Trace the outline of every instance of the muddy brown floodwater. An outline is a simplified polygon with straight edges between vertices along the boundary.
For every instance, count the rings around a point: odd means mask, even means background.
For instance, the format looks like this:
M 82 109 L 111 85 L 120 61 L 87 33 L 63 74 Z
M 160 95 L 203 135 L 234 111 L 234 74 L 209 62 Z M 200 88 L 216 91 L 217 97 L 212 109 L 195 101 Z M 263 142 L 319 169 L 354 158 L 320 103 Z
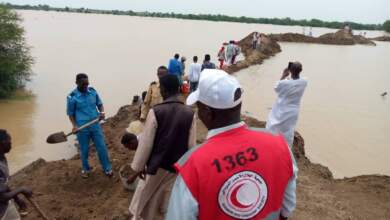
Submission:
M 19 101 L 0 101 L 0 127 L 8 129 L 13 137 L 14 143 L 13 150 L 9 157 L 10 166 L 13 172 L 40 157 L 51 160 L 71 157 L 75 152 L 71 142 L 55 145 L 49 145 L 45 143 L 46 136 L 53 132 L 71 129 L 65 113 L 65 97 L 74 87 L 74 75 L 79 72 L 89 73 L 91 83 L 99 92 L 105 104 L 107 116 L 115 115 L 119 107 L 129 103 L 133 94 L 140 94 L 155 77 L 155 71 L 158 66 L 167 63 L 169 58 L 176 52 L 187 56 L 188 63 L 194 54 L 200 57 L 209 52 L 216 60 L 216 54 L 222 41 L 239 40 L 254 30 L 268 33 L 302 32 L 302 27 L 296 27 L 220 22 L 196 21 L 156 18 L 146 18 L 122 16 L 30 11 L 18 11 L 22 15 L 28 44 L 32 46 L 32 53 L 36 62 L 33 68 L 35 75 L 28 87 L 37 95 L 34 99 Z M 389 67 L 385 57 L 390 57 L 390 43 L 378 43 L 378 47 L 293 44 L 280 43 L 283 51 L 260 66 L 252 67 L 237 74 L 246 90 L 244 108 L 252 113 L 258 118 L 264 120 L 275 98 L 272 89 L 273 81 L 278 78 L 282 66 L 290 60 L 298 59 L 304 61 L 305 73 L 309 78 L 309 86 L 304 98 L 300 122 L 298 127 L 308 144 L 307 149 L 308 156 L 315 162 L 321 162 L 336 172 L 336 176 L 377 173 L 390 174 L 390 165 L 383 160 L 389 153 L 389 139 L 384 133 L 389 130 L 389 100 L 383 99 L 378 95 L 385 90 L 389 90 Z M 315 36 L 337 31 L 329 29 L 312 28 Z M 382 36 L 383 32 L 368 32 L 369 37 Z

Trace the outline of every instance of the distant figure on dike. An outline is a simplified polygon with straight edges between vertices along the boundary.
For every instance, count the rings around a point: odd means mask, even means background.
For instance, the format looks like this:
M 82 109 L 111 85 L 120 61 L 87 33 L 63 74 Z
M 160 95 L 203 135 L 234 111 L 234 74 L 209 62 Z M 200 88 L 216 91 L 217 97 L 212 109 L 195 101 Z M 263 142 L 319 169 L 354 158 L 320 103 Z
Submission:
M 307 85 L 307 80 L 299 76 L 302 70 L 302 65 L 298 62 L 290 62 L 287 68 L 283 72 L 281 79 L 277 82 L 274 89 L 277 94 L 277 100 L 273 106 L 268 118 L 266 126 L 266 129 L 270 130 L 271 132 L 283 134 L 287 142 L 291 148 L 293 144 L 295 127 L 298 119 L 301 99 L 303 95 Z M 291 74 L 291 80 L 286 78 Z
M 67 98 L 67 115 L 68 115 L 73 127 L 73 131 L 75 131 L 81 126 L 97 118 L 104 119 L 105 115 L 103 103 L 95 89 L 89 86 L 89 80 L 87 75 L 83 73 L 79 73 L 76 77 L 76 82 L 77 88 L 70 93 Z M 82 130 L 77 133 L 77 138 L 80 145 L 80 155 L 82 166 L 81 176 L 84 178 L 88 178 L 91 174 L 92 170 L 88 162 L 90 141 L 92 140 L 95 145 L 99 160 L 104 172 L 108 177 L 112 177 L 113 173 L 111 163 L 109 159 L 107 147 L 102 129 L 99 123 L 96 123 Z
M 183 74 L 183 67 L 181 61 L 179 61 L 180 55 L 175 53 L 174 58 L 173 58 L 169 61 L 168 70 L 169 74 L 171 74 L 176 75 L 179 80 L 180 83 L 182 80 L 181 78 Z
M 181 72 L 183 76 L 185 73 L 185 67 L 186 57 L 182 56 L 181 59 L 180 58 L 182 72 Z
M 258 32 L 254 32 L 252 38 L 252 48 L 253 50 L 257 49 L 258 40 L 259 38 L 259 34 Z
M 263 43 L 264 35 L 265 34 L 259 34 L 257 45 L 257 48 L 255 49 L 261 49 Z
M 157 72 L 158 82 L 154 81 L 150 84 L 147 92 L 146 93 L 141 109 L 140 121 L 144 122 L 146 120 L 148 113 L 151 108 L 157 104 L 162 103 L 163 99 L 160 92 L 160 84 L 159 82 L 160 78 L 168 74 L 168 70 L 165 66 L 162 66 L 158 67 Z
M 19 212 L 16 207 L 15 202 L 21 211 L 25 212 L 27 206 L 25 202 L 18 196 L 21 194 L 28 198 L 32 196 L 32 192 L 31 188 L 23 187 L 12 189 L 9 187 L 8 183 L 10 176 L 7 159 L 5 155 L 11 151 L 12 147 L 12 142 L 10 134 L 4 129 L 0 129 L 0 220 L 20 220 L 21 218 Z
M 235 53 L 235 46 L 234 41 L 229 41 L 229 43 L 226 47 L 226 55 L 227 65 L 231 65 L 232 64 L 232 60 L 233 56 Z
M 224 43 L 221 47 L 217 54 L 218 60 L 220 64 L 219 63 L 219 68 L 222 69 L 224 65 L 225 59 L 226 61 L 225 50 L 225 46 L 228 44 Z
M 208 54 L 206 54 L 204 60 L 203 65 L 202 63 L 201 71 L 203 71 L 205 69 L 216 69 L 216 68 L 215 64 L 211 62 L 211 56 Z
M 242 88 L 236 78 L 221 70 L 206 70 L 202 72 L 198 90 L 190 94 L 187 100 L 187 105 L 197 105 L 199 118 L 208 129 L 207 139 L 203 143 L 187 152 L 175 165 L 179 173 L 172 191 L 166 220 L 222 220 L 245 219 L 258 220 L 262 219 L 273 220 L 284 220 L 291 216 L 296 206 L 296 185 L 297 171 L 292 154 L 285 140 L 280 134 L 276 135 L 260 129 L 250 128 L 241 120 Z
M 231 64 L 236 64 L 236 59 L 241 53 L 241 48 L 238 43 L 238 42 L 235 41 L 234 44 L 234 50 L 231 62 Z
M 189 71 L 190 91 L 190 92 L 194 92 L 197 88 L 198 86 L 199 80 L 201 73 L 202 66 L 199 62 L 198 64 L 198 57 L 196 56 L 193 57 L 193 62 L 190 66 Z
M 192 147 L 196 145 L 196 121 L 194 113 L 192 109 L 179 100 L 179 90 L 180 86 L 178 80 L 174 75 L 168 74 L 160 79 L 160 84 L 161 94 L 165 100 L 160 104 L 156 105 L 150 110 L 146 120 L 144 129 L 139 140 L 139 145 L 137 149 L 131 165 L 132 169 L 146 180 L 139 181 L 130 205 L 129 210 L 133 216 L 133 220 L 150 220 L 159 219 L 158 216 L 165 215 L 170 194 L 173 184 L 177 176 L 174 166 L 178 159 Z

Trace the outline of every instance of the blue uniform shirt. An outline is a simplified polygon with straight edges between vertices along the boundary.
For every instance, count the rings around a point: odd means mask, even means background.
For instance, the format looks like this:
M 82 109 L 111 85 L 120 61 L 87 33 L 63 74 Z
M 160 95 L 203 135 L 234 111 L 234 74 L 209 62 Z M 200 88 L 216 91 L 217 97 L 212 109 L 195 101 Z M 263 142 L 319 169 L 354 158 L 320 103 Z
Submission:
M 97 118 L 99 114 L 97 107 L 103 104 L 96 90 L 91 87 L 89 87 L 85 93 L 80 92 L 77 88 L 70 93 L 67 98 L 67 115 L 75 117 L 76 123 L 78 127 L 84 124 Z
M 182 65 L 179 60 L 172 58 L 169 62 L 168 68 L 168 72 L 171 74 L 177 75 L 181 75 L 182 73 Z

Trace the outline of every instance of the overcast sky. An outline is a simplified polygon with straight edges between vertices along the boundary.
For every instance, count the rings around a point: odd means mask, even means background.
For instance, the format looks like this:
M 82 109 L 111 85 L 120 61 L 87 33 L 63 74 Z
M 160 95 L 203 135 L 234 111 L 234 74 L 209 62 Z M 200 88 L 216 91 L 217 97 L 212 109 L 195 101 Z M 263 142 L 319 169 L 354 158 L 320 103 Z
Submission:
M 290 17 L 296 19 L 306 19 L 317 18 L 329 21 L 352 21 L 364 23 L 381 23 L 390 18 L 390 0 L 0 0 L 4 2 L 9 2 L 15 4 L 29 4 L 33 5 L 42 4 L 47 4 L 51 6 L 63 7 L 67 6 L 74 7 L 81 7 L 97 9 L 112 9 L 142 11 L 167 12 L 194 13 L 200 13 L 223 14 L 235 16 L 262 17 L 279 17 L 277 18 Z

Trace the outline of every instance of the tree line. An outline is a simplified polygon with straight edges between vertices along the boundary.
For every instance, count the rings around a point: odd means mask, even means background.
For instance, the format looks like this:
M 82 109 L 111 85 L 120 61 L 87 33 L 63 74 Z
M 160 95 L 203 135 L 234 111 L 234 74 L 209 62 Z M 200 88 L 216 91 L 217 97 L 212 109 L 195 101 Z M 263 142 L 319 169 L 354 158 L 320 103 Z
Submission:
M 267 24 L 295 26 L 304 26 L 319 27 L 339 29 L 343 27 L 347 23 L 352 29 L 359 30 L 384 30 L 384 25 L 380 24 L 363 24 L 349 21 L 343 22 L 334 21 L 330 22 L 317 19 L 309 19 L 295 20 L 288 17 L 286 18 L 256 18 L 243 16 L 239 17 L 229 16 L 225 15 L 197 14 L 166 13 L 156 12 L 137 12 L 130 10 L 126 11 L 114 10 L 100 10 L 84 8 L 72 8 L 68 7 L 62 8 L 51 7 L 48 5 L 16 5 L 8 4 L 8 6 L 17 9 L 39 10 L 52 11 L 66 12 L 89 13 L 107 14 L 122 15 L 135 16 L 150 17 L 173 18 L 193 20 L 222 21 L 231 22 L 250 23 Z

